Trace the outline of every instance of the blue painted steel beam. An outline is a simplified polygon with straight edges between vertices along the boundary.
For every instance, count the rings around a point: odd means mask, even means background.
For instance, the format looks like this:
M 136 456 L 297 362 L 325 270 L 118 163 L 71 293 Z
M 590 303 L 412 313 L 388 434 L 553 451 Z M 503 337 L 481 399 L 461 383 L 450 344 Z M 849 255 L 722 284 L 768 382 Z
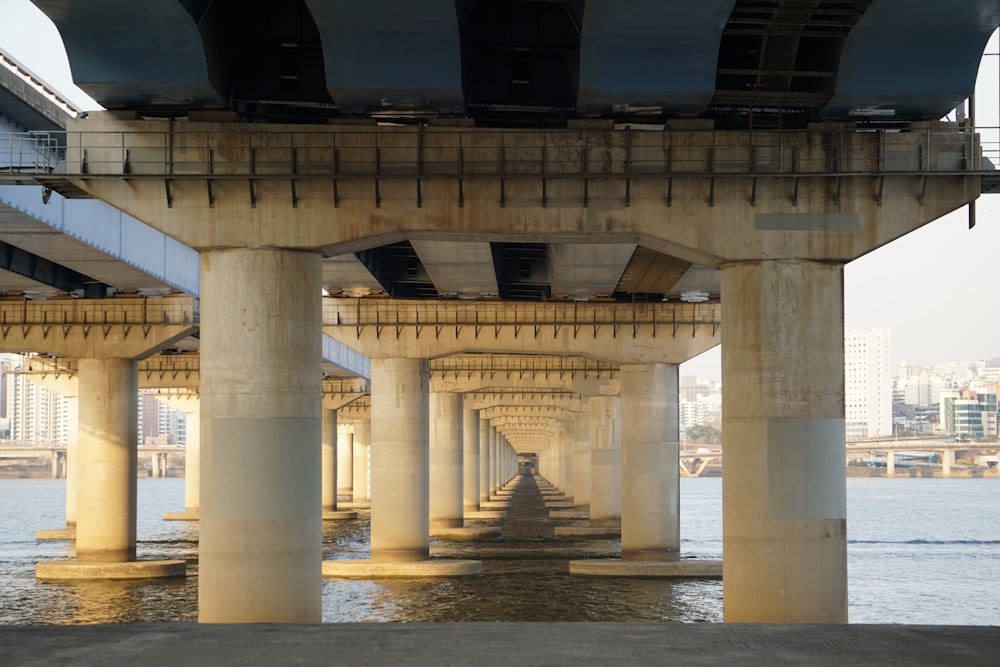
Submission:
M 74 270 L 35 254 L 2 241 L 0 241 L 0 268 L 54 288 L 62 292 L 70 293 L 80 289 L 86 298 L 101 298 L 106 296 L 108 286 Z
M 941 118 L 973 94 L 980 61 L 988 40 L 1000 23 L 1000 2 L 993 0 L 876 0 L 854 28 L 845 43 L 838 71 L 835 95 L 820 113 L 823 118 L 883 119 Z
M 211 85 L 200 34 L 194 19 L 177 0 L 147 0 L 124 2 L 120 0 L 32 0 L 58 27 L 68 54 L 75 83 L 104 106 L 111 108 L 148 108 L 154 106 L 169 106 L 186 108 L 223 105 L 223 101 Z
M 702 112 L 708 104 L 715 90 L 719 44 L 735 0 L 701 0 L 697 2 L 664 2 L 660 0 L 586 0 L 581 38 L 579 113 L 610 113 L 614 108 L 641 107 L 659 107 L 665 114 L 694 114 Z
M 339 108 L 348 112 L 384 108 L 434 108 L 450 112 L 465 110 L 462 89 L 460 39 L 454 0 L 421 0 L 417 2 L 401 2 L 394 0 L 305 0 L 319 31 L 323 45 L 325 72 L 329 93 Z

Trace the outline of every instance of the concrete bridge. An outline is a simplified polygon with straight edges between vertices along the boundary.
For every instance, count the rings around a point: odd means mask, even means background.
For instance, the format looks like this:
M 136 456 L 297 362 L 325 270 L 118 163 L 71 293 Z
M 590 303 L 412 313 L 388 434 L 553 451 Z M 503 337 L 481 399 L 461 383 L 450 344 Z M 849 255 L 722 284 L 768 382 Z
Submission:
M 314 622 L 320 618 L 320 516 L 336 509 L 336 421 L 352 419 L 352 441 L 371 447 L 371 569 L 443 573 L 427 555 L 430 523 L 456 523 L 493 500 L 517 469 L 517 452 L 537 452 L 539 470 L 599 524 L 620 523 L 623 562 L 679 563 L 677 364 L 721 342 L 727 459 L 724 480 L 725 616 L 728 621 L 837 622 L 847 621 L 842 274 L 843 264 L 979 197 L 995 180 L 973 127 L 938 120 L 970 95 L 985 42 L 1000 23 L 995 1 L 865 0 L 837 4 L 719 0 L 698 3 L 588 2 L 222 2 L 35 0 L 60 27 L 79 85 L 110 110 L 56 119 L 27 111 L 26 129 L 50 134 L 11 136 L 4 178 L 36 203 L 4 208 L 5 219 L 37 229 L 42 201 L 65 210 L 107 202 L 120 230 L 134 218 L 161 248 L 197 250 L 198 285 L 179 288 L 163 277 L 156 287 L 200 296 L 198 322 L 9 320 L 10 349 L 77 358 L 80 431 L 76 561 L 41 570 L 40 577 L 78 577 L 112 563 L 144 575 L 174 572 L 176 564 L 135 563 L 129 396 L 135 396 L 139 361 L 164 351 L 198 350 L 201 417 L 199 619 L 206 622 Z M 12 277 L 10 291 L 95 298 L 110 292 L 70 273 L 55 288 L 32 269 Z M 27 232 L 11 240 L 8 267 L 37 267 L 44 251 Z M 365 384 L 324 392 L 324 381 Z M 126 278 L 98 282 L 117 295 Z

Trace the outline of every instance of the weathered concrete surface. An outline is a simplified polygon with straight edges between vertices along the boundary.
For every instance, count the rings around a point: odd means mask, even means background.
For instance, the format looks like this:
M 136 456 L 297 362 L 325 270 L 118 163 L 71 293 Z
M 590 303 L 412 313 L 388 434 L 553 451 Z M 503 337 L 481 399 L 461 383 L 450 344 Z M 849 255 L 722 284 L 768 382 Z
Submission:
M 114 579 L 133 579 L 175 577 L 186 576 L 186 562 L 181 560 L 138 561 L 118 562 L 100 562 L 69 560 L 60 561 L 40 562 L 36 564 L 36 578 L 44 580 Z
M 322 561 L 322 573 L 323 577 L 372 579 L 389 578 L 451 577 L 458 576 L 477 576 L 482 574 L 482 561 L 474 560 L 456 560 L 439 558 L 415 561 L 333 560 Z
M 570 561 L 569 570 L 571 574 L 593 576 L 636 577 L 680 577 L 703 578 L 722 578 L 722 561 L 689 559 L 677 561 L 634 561 L 615 559 L 590 559 Z
M 675 665 L 735 664 L 742 665 L 936 665 L 994 666 L 1000 658 L 1000 634 L 992 627 L 873 625 L 753 625 L 727 624 L 516 623 L 358 624 L 300 625 L 211 625 L 179 624 L 54 627 L 0 627 L 0 664 L 28 667 L 61 667 L 68 664 L 113 666 L 141 664 L 145 667 L 185 665 L 227 665 L 324 664 L 428 666 L 474 664 L 484 667 L 515 664 L 601 666 L 612 664 Z

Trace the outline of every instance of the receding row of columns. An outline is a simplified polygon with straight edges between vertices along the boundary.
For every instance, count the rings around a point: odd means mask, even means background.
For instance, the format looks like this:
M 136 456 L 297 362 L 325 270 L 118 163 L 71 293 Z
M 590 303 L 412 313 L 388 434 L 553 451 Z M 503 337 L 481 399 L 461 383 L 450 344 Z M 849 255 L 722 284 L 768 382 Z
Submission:
M 314 622 L 320 619 L 321 514 L 336 502 L 335 416 L 323 416 L 320 392 L 320 258 L 309 252 L 237 249 L 202 253 L 201 428 L 205 442 L 200 451 L 198 497 L 184 501 L 200 518 L 199 619 L 204 622 Z M 842 268 L 838 263 L 750 262 L 723 267 L 723 295 L 728 305 L 723 329 L 724 425 L 727 440 L 724 492 L 725 603 L 727 620 L 846 620 L 846 568 L 842 345 Z M 407 358 L 372 358 L 371 382 L 371 561 L 426 561 L 432 525 L 452 526 L 477 497 L 482 508 L 516 471 L 516 458 L 501 429 L 480 418 L 458 394 L 430 394 L 427 360 Z M 624 365 L 621 396 L 590 396 L 588 410 L 555 440 L 540 468 L 589 510 L 592 526 L 621 524 L 623 560 L 678 559 L 676 365 Z M 135 562 L 136 362 L 128 358 L 80 359 L 78 463 L 69 465 L 76 489 L 77 562 Z M 358 498 L 359 477 L 346 461 L 343 489 Z M 478 467 L 456 463 L 478 452 Z M 243 332 L 239 345 L 232 345 L 233 331 Z

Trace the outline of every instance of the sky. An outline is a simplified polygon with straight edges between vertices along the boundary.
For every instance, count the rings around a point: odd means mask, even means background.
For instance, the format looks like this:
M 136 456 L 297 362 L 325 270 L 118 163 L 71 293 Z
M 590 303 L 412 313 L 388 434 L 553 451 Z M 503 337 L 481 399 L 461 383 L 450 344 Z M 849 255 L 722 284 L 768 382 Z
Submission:
M 852 330 L 878 326 L 889 328 L 892 339 L 892 372 L 894 376 L 901 360 L 924 365 L 963 360 L 971 362 L 1000 355 L 1000 194 L 982 196 L 977 202 L 977 226 L 969 230 L 967 209 L 958 210 L 848 264 L 845 269 L 845 329 Z M 27 0 L 0 0 L 0 46 L 84 111 L 100 107 L 73 84 L 65 50 L 53 24 Z M 987 48 L 977 85 L 977 127 L 1000 127 L 1000 107 L 998 37 L 995 33 Z M 721 379 L 721 354 L 718 347 L 681 366 L 681 373 L 709 379 Z

